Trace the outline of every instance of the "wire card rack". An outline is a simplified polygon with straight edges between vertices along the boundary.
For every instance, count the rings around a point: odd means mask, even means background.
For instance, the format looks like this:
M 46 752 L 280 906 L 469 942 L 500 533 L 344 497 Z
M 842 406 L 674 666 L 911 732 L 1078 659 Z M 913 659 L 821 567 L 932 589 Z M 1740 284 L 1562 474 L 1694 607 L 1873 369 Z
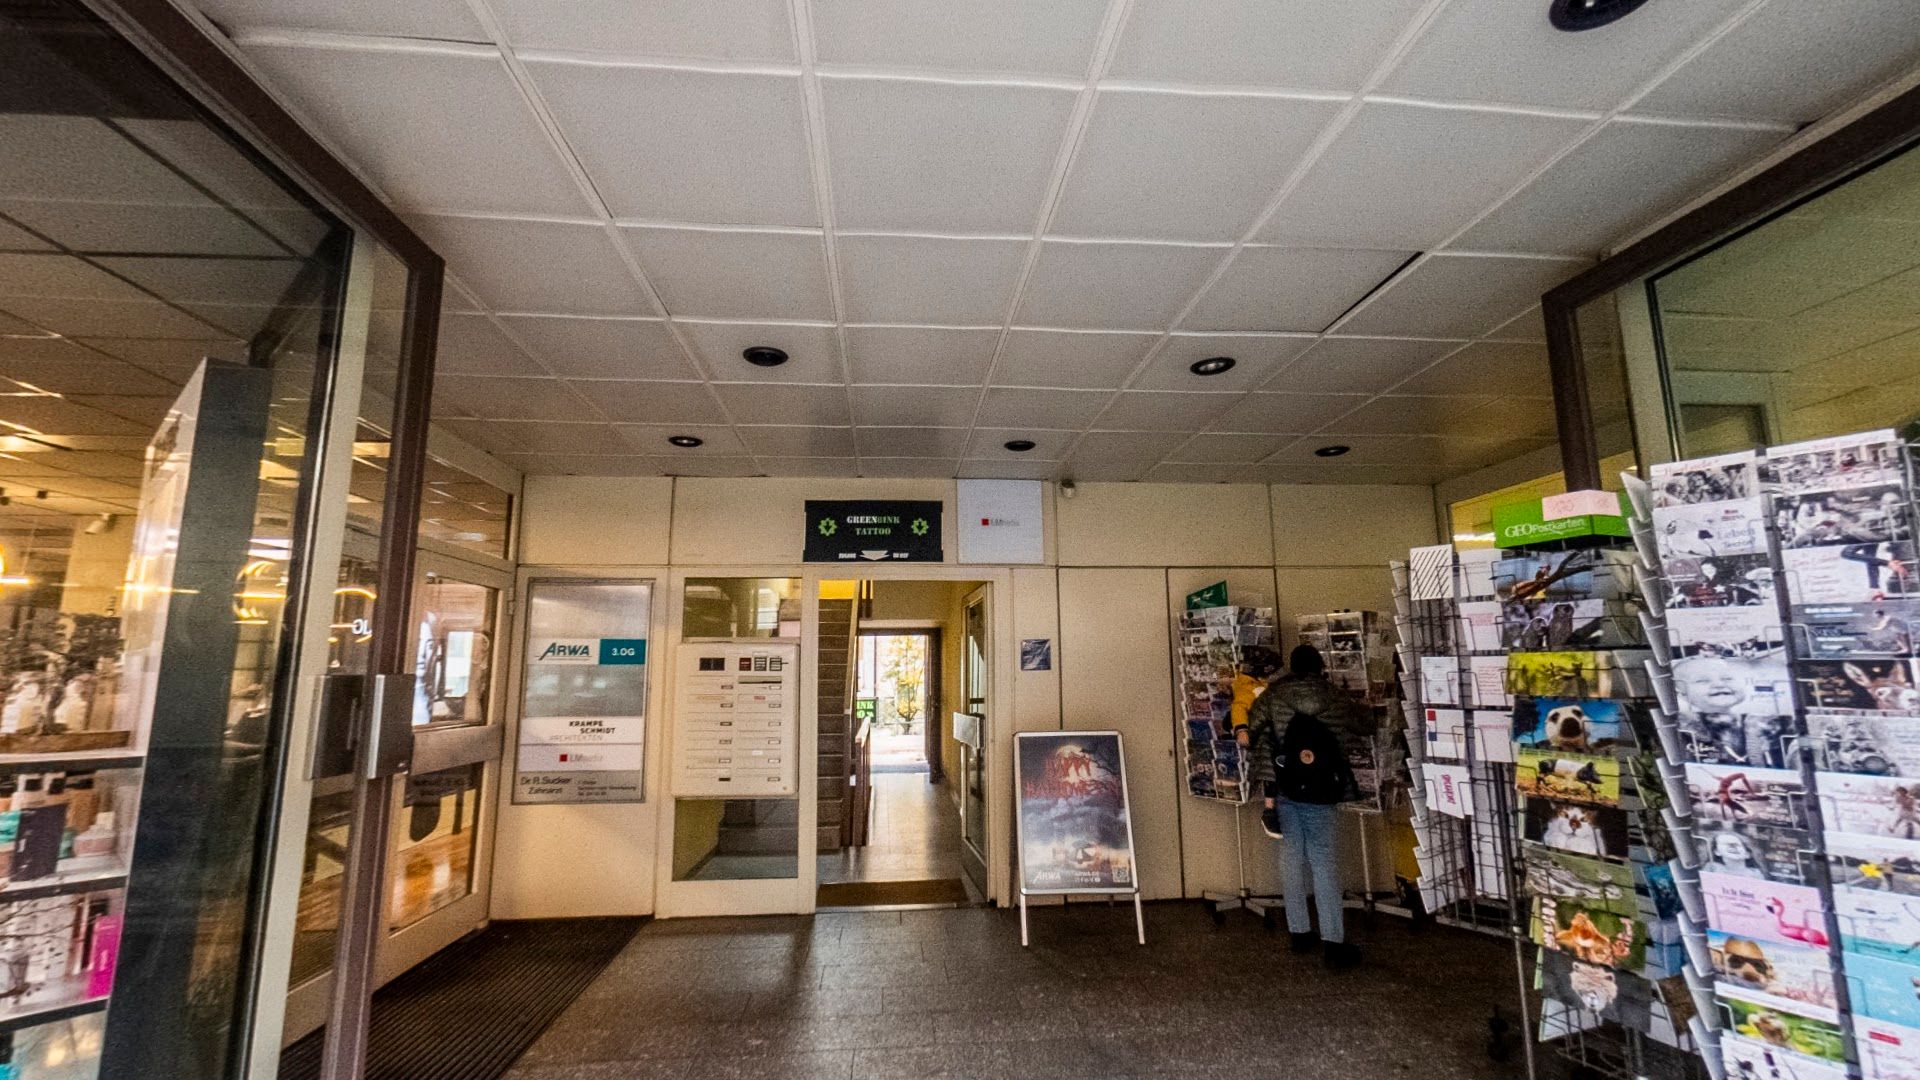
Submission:
M 1920 1078 L 1920 728 L 1919 580 L 1916 576 L 1914 449 L 1888 429 L 1654 466 L 1648 483 L 1630 479 L 1633 538 L 1661 613 L 1650 623 L 1659 738 L 1679 767 L 1666 772 L 1676 832 L 1688 982 L 1697 1005 L 1696 1036 L 1713 1077 L 1791 1076 L 1807 1080 Z

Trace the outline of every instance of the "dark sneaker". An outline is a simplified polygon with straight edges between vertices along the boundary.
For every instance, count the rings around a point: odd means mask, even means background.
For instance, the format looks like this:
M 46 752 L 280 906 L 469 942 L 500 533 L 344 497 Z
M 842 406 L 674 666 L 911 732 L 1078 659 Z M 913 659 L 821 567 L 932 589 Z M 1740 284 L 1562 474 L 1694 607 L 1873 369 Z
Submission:
M 1317 933 L 1312 931 L 1297 933 L 1291 933 L 1291 951 L 1296 954 L 1304 954 L 1312 952 L 1320 946 L 1320 939 Z
M 1355 944 L 1344 942 L 1328 942 L 1325 947 L 1324 962 L 1328 969 L 1338 971 L 1348 970 L 1358 966 L 1361 961 L 1361 953 Z
M 1277 808 L 1267 807 L 1262 810 L 1261 819 L 1263 831 L 1271 838 L 1277 840 L 1283 839 Z

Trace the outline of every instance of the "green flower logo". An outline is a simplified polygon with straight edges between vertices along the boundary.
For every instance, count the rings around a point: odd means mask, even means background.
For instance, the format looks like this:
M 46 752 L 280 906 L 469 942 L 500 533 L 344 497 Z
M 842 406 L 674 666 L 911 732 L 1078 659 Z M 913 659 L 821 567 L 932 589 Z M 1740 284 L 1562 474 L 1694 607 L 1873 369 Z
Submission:
M 917 518 L 910 524 L 910 529 L 915 536 L 926 536 L 930 529 L 930 526 L 927 520 L 923 518 Z
M 838 527 L 836 521 L 832 519 L 823 519 L 818 524 L 817 529 L 821 536 L 828 537 L 833 537 L 837 532 Z

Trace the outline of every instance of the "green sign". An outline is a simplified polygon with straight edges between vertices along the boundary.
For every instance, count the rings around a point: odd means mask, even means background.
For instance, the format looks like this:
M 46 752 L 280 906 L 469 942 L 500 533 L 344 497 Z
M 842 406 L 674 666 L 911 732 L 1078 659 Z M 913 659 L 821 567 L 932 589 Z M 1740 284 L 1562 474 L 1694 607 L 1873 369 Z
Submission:
M 890 561 L 942 562 L 941 522 L 942 502 L 938 501 L 868 500 L 807 500 L 805 504 L 807 527 L 804 558 L 805 562 Z
M 1228 594 L 1226 581 L 1221 581 L 1191 593 L 1186 598 L 1186 610 L 1190 611 L 1218 607 L 1228 606 Z
M 601 665 L 644 665 L 647 661 L 647 639 L 603 638 L 599 640 L 598 660 Z
M 1582 514 L 1549 520 L 1544 517 L 1542 500 L 1535 499 L 1497 506 L 1493 509 L 1495 546 L 1501 548 L 1519 547 L 1590 536 L 1625 537 L 1631 535 L 1626 518 L 1627 508 L 1626 499 L 1623 493 L 1619 498 L 1620 515 Z

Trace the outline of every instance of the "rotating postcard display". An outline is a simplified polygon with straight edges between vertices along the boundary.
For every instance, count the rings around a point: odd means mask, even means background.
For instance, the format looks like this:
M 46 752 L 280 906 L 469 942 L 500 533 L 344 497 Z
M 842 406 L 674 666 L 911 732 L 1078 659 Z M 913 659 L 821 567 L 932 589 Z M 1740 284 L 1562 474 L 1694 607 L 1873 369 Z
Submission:
M 1363 700 L 1381 720 L 1374 736 L 1349 736 L 1346 749 L 1363 802 L 1384 810 L 1405 786 L 1395 781 L 1403 774 L 1403 757 L 1396 744 L 1390 715 L 1396 695 L 1393 673 L 1393 633 L 1390 624 L 1375 611 L 1347 611 L 1297 616 L 1297 640 L 1319 650 L 1326 661 L 1328 679 Z
M 1273 608 L 1223 605 L 1186 611 L 1180 615 L 1177 625 L 1180 658 L 1182 725 L 1190 795 L 1242 804 L 1248 799 L 1245 755 L 1231 726 L 1232 682 L 1241 669 L 1243 649 L 1251 647 L 1277 648 L 1276 628 Z
M 1689 979 L 1718 1030 L 1706 1054 L 1717 1075 L 1920 1079 L 1920 719 L 1914 627 L 1920 616 L 1920 584 L 1913 579 L 1913 489 L 1906 447 L 1889 430 L 1656 466 L 1649 485 L 1635 492 L 1645 511 L 1636 536 L 1659 569 L 1666 624 L 1656 648 L 1662 742 L 1686 765 L 1672 788 L 1679 817 L 1692 831 L 1679 881 L 1688 912 Z

